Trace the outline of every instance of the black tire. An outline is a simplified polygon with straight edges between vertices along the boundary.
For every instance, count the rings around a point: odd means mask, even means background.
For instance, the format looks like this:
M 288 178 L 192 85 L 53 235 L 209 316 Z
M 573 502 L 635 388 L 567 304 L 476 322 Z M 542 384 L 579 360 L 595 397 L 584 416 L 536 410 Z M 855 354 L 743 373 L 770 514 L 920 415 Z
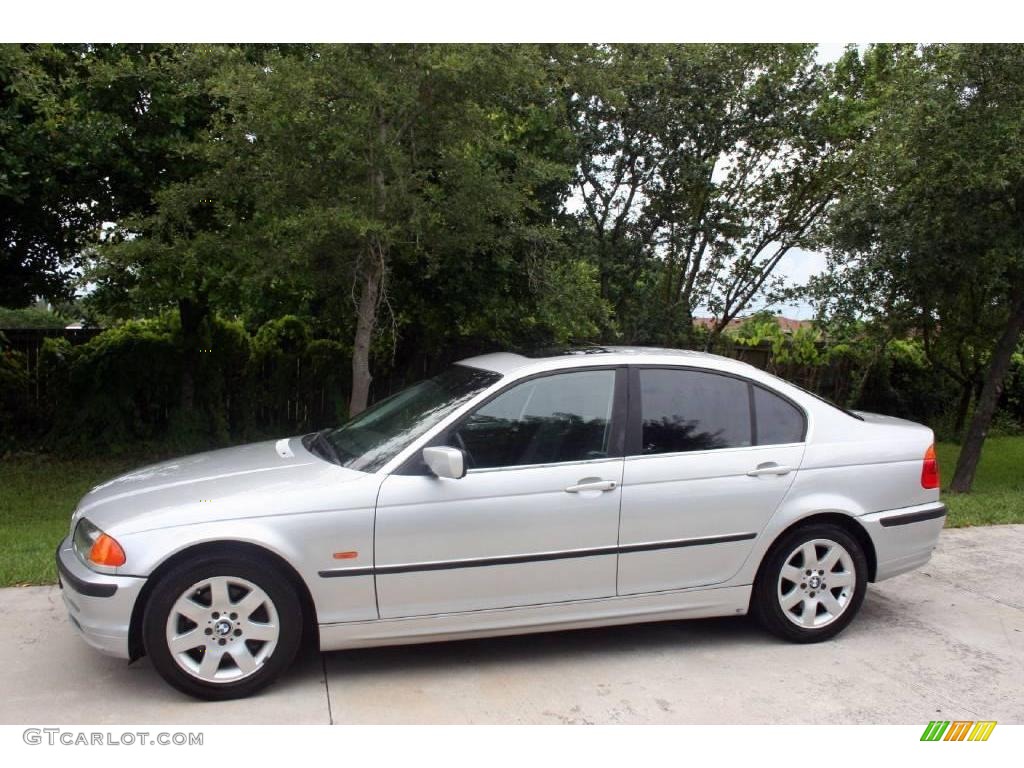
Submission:
M 209 700 L 225 700 L 249 696 L 270 684 L 292 664 L 302 639 L 303 617 L 299 597 L 289 580 L 270 564 L 250 555 L 213 555 L 201 556 L 172 570 L 160 578 L 148 600 L 143 617 L 142 634 L 146 652 L 159 674 L 176 689 L 197 698 Z M 238 680 L 227 682 L 208 682 L 187 672 L 176 660 L 168 645 L 167 622 L 176 602 L 190 587 L 204 580 L 216 577 L 241 578 L 260 588 L 272 602 L 277 614 L 279 629 L 276 645 L 255 671 Z
M 779 539 L 771 548 L 763 561 L 754 585 L 751 600 L 751 611 L 764 628 L 782 638 L 795 643 L 812 643 L 827 640 L 837 635 L 853 620 L 860 608 L 866 593 L 868 562 L 862 547 L 858 541 L 840 526 L 829 523 L 812 523 L 789 532 Z M 780 600 L 780 579 L 783 568 L 792 553 L 803 545 L 816 540 L 827 540 L 840 545 L 848 553 L 853 565 L 853 590 L 838 616 L 819 627 L 802 626 L 787 616 Z M 814 591 L 807 591 L 807 595 L 814 595 Z M 804 581 L 806 588 L 811 585 Z M 824 605 L 819 611 L 825 612 Z M 794 586 L 803 590 L 801 585 Z

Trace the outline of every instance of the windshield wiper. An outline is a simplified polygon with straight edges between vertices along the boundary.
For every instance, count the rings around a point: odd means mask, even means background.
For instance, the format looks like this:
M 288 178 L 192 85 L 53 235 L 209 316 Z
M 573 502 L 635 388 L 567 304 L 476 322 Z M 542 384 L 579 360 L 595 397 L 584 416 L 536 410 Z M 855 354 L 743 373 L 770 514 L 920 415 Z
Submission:
M 326 437 L 326 433 L 331 430 L 325 429 L 312 434 L 308 447 L 313 452 L 325 459 L 338 465 L 342 464 L 341 458 L 333 445 Z

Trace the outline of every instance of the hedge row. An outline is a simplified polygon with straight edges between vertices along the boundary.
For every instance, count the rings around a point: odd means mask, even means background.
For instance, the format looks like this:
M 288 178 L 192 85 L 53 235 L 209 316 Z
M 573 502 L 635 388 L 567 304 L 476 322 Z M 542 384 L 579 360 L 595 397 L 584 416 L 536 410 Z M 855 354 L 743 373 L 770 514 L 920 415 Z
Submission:
M 149 446 L 164 452 L 179 452 L 276 435 L 295 434 L 342 422 L 347 416 L 351 360 L 349 347 L 334 340 L 313 338 L 308 324 L 293 315 L 274 320 L 249 333 L 241 323 L 216 317 L 204 322 L 198 354 L 187 355 L 176 314 L 134 321 L 106 330 L 84 343 L 74 344 L 63 338 L 46 338 L 32 365 L 0 335 L 0 454 L 15 448 L 43 447 L 70 452 L 115 452 Z M 720 352 L 744 359 L 849 407 L 891 414 L 930 424 L 942 439 L 955 439 L 956 405 L 961 395 L 958 385 L 929 365 L 918 340 L 891 340 L 880 354 L 864 342 L 827 345 L 797 336 L 764 338 L 750 332 L 724 341 Z M 408 354 L 379 373 L 374 385 L 380 397 L 412 380 L 431 375 L 455 358 L 479 351 L 470 348 Z M 1000 432 L 1019 432 L 1024 426 L 1024 357 L 1017 353 L 993 428 Z M 192 408 L 183 408 L 183 373 L 190 357 L 194 362 Z
M 346 346 L 334 340 L 312 338 L 307 325 L 297 317 L 288 316 L 269 322 L 250 335 L 240 323 L 215 317 L 204 324 L 198 355 L 190 356 L 195 361 L 192 409 L 183 408 L 183 372 L 189 358 L 183 346 L 180 326 L 174 314 L 150 320 L 131 321 L 101 333 L 84 344 L 74 345 L 62 338 L 45 338 L 36 370 L 26 370 L 24 356 L 5 346 L 0 359 L 0 451 L 33 442 L 59 450 L 86 451 L 125 448 L 147 442 L 171 449 L 184 449 L 315 429 L 344 420 L 347 411 L 350 352 Z

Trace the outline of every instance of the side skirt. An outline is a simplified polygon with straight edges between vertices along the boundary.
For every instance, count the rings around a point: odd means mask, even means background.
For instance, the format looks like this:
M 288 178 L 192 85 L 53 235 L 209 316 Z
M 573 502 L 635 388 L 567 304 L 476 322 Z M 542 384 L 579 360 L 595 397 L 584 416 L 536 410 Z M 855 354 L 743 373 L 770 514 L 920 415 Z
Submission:
M 593 627 L 666 620 L 743 615 L 747 613 L 752 587 L 745 586 L 681 590 L 537 605 L 425 616 L 319 625 L 320 647 L 325 651 L 388 645 L 395 645 L 566 630 Z

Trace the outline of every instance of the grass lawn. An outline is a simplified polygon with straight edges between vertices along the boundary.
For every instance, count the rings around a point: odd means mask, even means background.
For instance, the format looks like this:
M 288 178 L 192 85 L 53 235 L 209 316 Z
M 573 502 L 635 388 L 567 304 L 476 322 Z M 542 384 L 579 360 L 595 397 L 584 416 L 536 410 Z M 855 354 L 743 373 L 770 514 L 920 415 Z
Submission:
M 0 586 L 52 583 L 56 578 L 53 555 L 58 542 L 66 534 L 70 515 L 79 499 L 94 485 L 132 467 L 146 463 L 144 459 L 62 459 L 32 457 L 0 460 L 0 572 Z M 987 440 L 972 494 L 959 496 L 942 494 L 950 510 L 947 525 L 951 527 L 1005 523 L 1024 523 L 1024 437 L 995 437 Z M 952 444 L 939 444 L 938 453 L 944 487 L 951 480 L 959 448 Z
M 0 586 L 51 583 L 56 581 L 54 554 L 58 543 L 67 533 L 71 514 L 80 498 L 94 485 L 142 462 L 125 459 L 57 459 L 46 457 L 0 458 L 0 553 Z
M 1010 523 L 1024 523 L 1024 437 L 993 437 L 986 440 L 971 494 L 958 495 L 943 493 L 943 498 L 949 510 L 946 527 L 958 527 Z M 960 446 L 941 442 L 937 448 L 942 484 L 944 491 L 952 479 Z

